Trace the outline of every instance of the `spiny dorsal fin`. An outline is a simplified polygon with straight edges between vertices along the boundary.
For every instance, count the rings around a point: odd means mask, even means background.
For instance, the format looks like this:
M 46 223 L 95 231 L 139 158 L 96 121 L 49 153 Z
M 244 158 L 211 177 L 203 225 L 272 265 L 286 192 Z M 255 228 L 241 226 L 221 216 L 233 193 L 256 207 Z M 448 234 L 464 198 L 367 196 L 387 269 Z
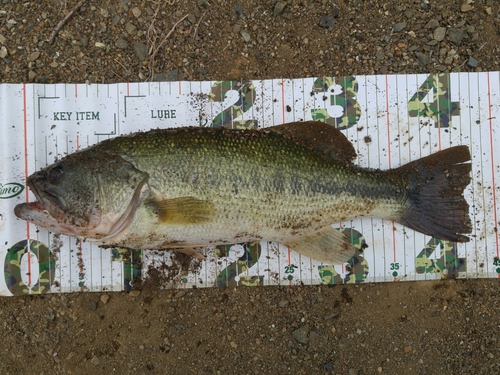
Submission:
M 345 262 L 355 255 L 355 248 L 344 234 L 328 225 L 328 227 L 310 236 L 303 236 L 291 242 L 286 243 L 285 245 L 298 252 L 312 259 L 328 264 L 341 264 Z
M 216 213 L 215 205 L 210 201 L 198 199 L 193 197 L 179 197 L 177 198 L 158 200 L 153 200 L 148 202 L 147 204 L 158 216 L 158 221 L 160 224 L 183 225 L 200 224 L 208 222 L 212 220 Z
M 329 160 L 346 162 L 351 164 L 357 155 L 353 146 L 342 132 L 332 126 L 319 121 L 306 121 L 304 122 L 294 122 L 266 128 L 263 130 L 269 130 L 283 135 L 287 138 L 300 145 L 316 151 L 321 155 Z

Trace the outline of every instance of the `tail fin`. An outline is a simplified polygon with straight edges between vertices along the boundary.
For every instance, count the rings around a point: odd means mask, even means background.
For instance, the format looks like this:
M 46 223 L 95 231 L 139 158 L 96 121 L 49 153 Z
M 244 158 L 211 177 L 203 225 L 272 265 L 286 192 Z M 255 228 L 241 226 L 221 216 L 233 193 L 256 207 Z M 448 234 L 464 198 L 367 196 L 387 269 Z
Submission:
M 417 160 L 394 170 L 407 184 L 407 192 L 408 206 L 401 216 L 397 221 L 406 226 L 422 233 L 444 240 L 459 242 L 468 242 L 469 238 L 463 234 L 471 232 L 472 228 L 469 213 L 469 206 L 463 195 L 464 188 L 470 183 L 471 162 L 471 155 L 467 146 L 456 146 Z

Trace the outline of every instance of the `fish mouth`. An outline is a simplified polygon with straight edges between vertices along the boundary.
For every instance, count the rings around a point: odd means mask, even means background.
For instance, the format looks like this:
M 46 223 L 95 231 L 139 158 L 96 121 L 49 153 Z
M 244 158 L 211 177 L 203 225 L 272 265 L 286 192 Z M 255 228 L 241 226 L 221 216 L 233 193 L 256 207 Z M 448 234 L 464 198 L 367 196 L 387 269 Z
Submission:
M 44 211 L 55 219 L 57 220 L 61 220 L 67 210 L 67 205 L 65 201 L 59 193 L 53 189 L 45 189 L 34 181 L 32 179 L 28 179 L 27 185 L 31 191 L 32 191 L 36 198 L 36 202 L 27 202 L 25 208 L 31 210 L 40 212 Z

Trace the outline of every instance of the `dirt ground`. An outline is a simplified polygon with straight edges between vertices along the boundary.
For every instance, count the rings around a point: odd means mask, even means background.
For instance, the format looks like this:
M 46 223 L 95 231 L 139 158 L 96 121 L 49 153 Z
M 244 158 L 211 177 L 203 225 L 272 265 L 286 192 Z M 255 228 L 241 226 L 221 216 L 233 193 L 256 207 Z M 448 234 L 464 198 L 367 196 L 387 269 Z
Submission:
M 452 280 L 353 285 L 175 290 L 147 290 L 109 294 L 110 298 L 94 293 L 0 298 L 0 374 L 286 374 L 500 374 L 500 336 L 499 332 L 500 285 L 493 280 Z M 33 1 L 1 0 L 0 5 L 0 81 L 18 83 L 120 82 L 124 81 L 260 79 L 295 77 L 500 70 L 500 6 L 498 0 L 409 0 L 404 2 L 392 0 L 239 0 L 88 1 L 63 25 L 51 45 L 47 41 L 53 29 L 75 5 L 77 0 L 43 0 Z

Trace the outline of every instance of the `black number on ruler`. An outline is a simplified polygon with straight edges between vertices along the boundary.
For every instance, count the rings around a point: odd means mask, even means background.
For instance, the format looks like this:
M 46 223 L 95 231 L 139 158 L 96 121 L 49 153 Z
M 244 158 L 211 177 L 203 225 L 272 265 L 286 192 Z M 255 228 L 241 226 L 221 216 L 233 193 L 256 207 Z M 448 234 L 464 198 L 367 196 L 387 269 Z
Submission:
M 214 102 L 223 102 L 227 93 L 233 90 L 237 91 L 238 97 L 237 101 L 215 116 L 212 122 L 212 127 L 241 128 L 256 128 L 258 124 L 257 120 L 233 120 L 247 112 L 253 105 L 256 97 L 255 88 L 252 82 L 248 80 L 243 80 L 241 81 L 221 81 L 217 82 L 211 87 L 210 100 Z

